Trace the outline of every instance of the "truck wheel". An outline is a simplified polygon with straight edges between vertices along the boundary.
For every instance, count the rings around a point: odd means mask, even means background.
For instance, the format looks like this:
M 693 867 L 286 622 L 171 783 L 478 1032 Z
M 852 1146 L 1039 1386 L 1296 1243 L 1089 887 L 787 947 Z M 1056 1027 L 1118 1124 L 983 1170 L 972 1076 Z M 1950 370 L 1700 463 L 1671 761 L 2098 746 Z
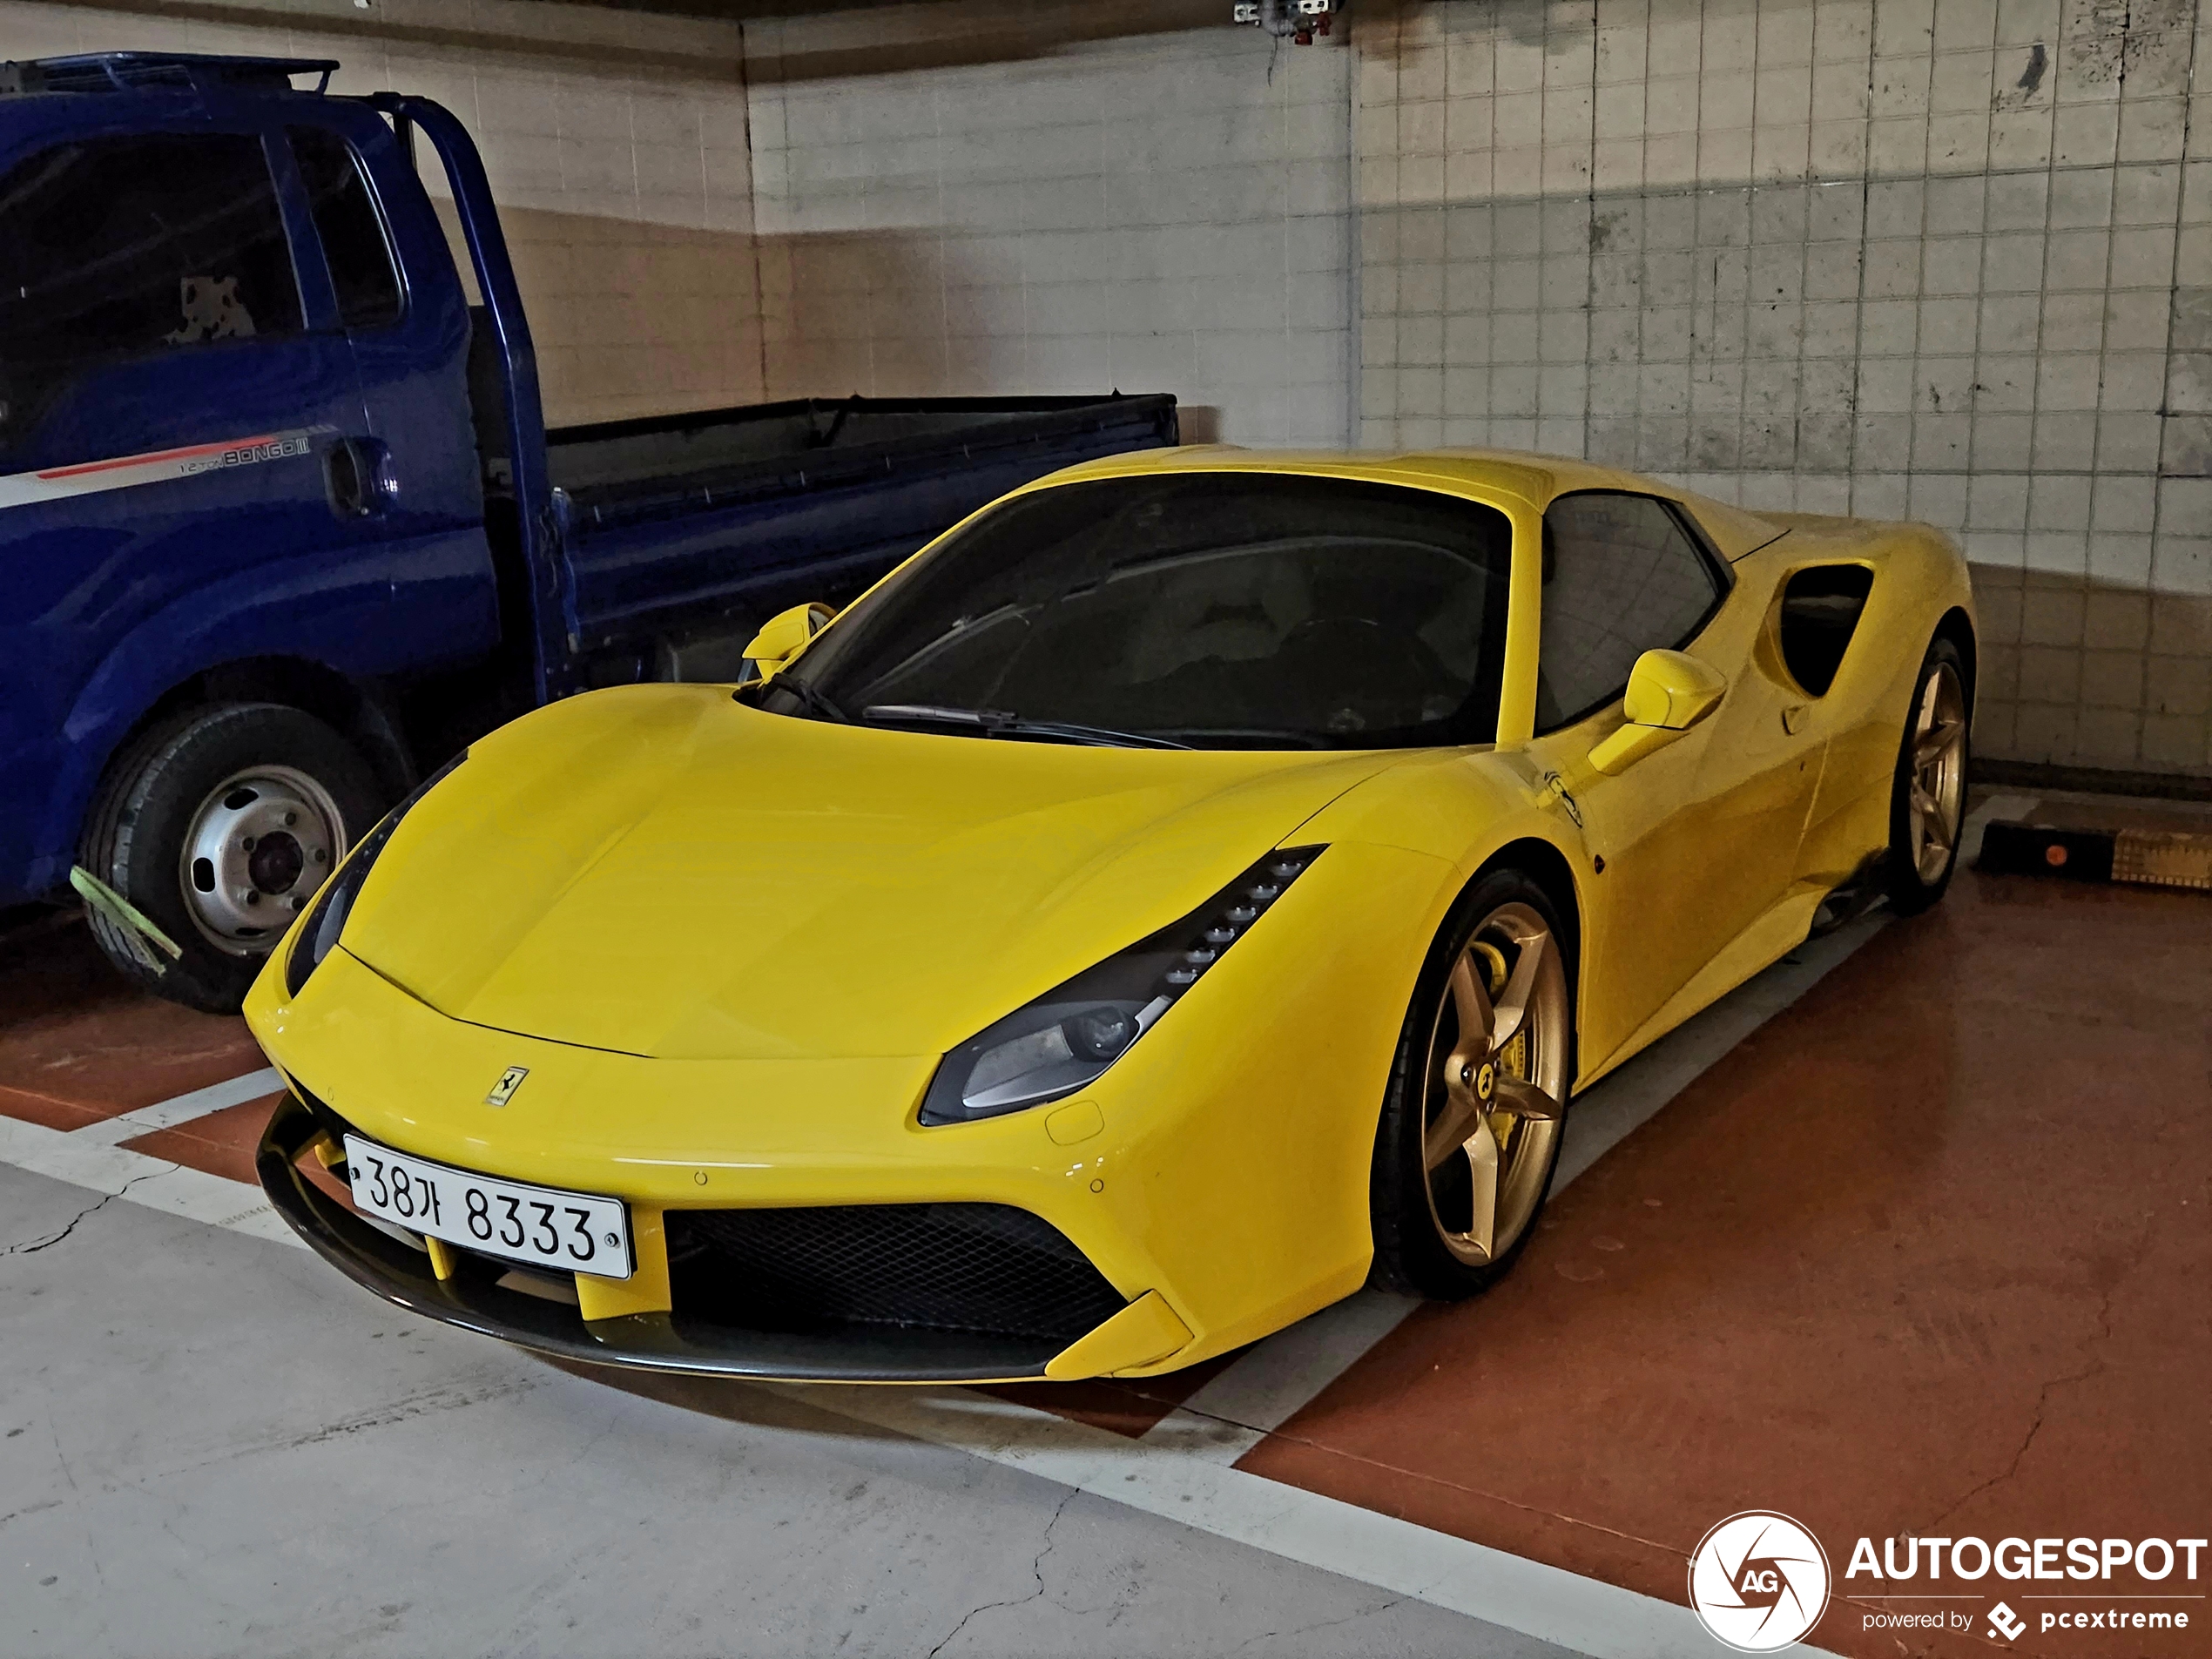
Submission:
M 303 711 L 270 703 L 199 708 L 154 727 L 117 759 L 94 801 L 80 852 L 82 864 L 157 923 L 183 951 L 177 961 L 157 951 L 159 972 L 147 968 L 119 929 L 96 914 L 89 916 L 94 936 L 117 968 L 162 996 L 210 1013 L 233 1013 L 277 939 L 376 815 L 379 791 L 368 764 L 338 732 Z

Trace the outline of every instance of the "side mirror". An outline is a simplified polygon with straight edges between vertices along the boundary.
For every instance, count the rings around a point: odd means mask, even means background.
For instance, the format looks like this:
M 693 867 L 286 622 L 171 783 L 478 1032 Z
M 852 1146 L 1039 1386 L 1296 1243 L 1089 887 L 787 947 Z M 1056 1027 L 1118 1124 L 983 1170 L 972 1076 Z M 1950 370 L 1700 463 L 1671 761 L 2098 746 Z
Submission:
M 1624 697 L 1625 724 L 1590 751 L 1590 762 L 1601 773 L 1615 775 L 1647 755 L 1676 740 L 1713 712 L 1726 691 L 1726 680 L 1718 671 L 1696 658 L 1676 651 L 1656 650 L 1644 652 L 1635 663 Z
M 746 647 L 740 684 L 769 678 L 782 669 L 835 615 L 833 608 L 818 601 L 791 607 L 768 620 Z

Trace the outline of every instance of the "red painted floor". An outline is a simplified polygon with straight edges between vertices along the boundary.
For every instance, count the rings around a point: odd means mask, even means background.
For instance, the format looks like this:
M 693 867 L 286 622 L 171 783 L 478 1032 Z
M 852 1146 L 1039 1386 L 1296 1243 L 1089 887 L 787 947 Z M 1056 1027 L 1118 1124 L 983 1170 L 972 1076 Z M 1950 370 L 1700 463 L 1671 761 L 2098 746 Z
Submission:
M 255 1183 L 254 1152 L 282 1095 L 280 1091 L 170 1128 L 156 1130 L 118 1143 L 125 1149 L 249 1184 Z
M 1809 1639 L 1848 1656 L 1988 1652 L 1984 1638 L 1868 1631 L 1867 1613 L 1946 1605 L 1883 1600 L 1879 1582 L 1844 1577 L 1857 1537 L 2201 1537 L 2212 1521 L 2212 904 L 2201 897 L 1962 875 L 1938 913 L 1892 925 L 1609 1155 L 1553 1205 L 1516 1275 L 1479 1302 L 1420 1311 L 1240 1467 L 1658 1596 L 1685 1602 L 1686 1558 L 1710 1526 L 1743 1508 L 1781 1509 L 1824 1541 L 1842 1596 Z M 1986 1609 L 1995 1595 L 2026 1614 L 2107 1603 L 2026 1602 L 2085 1586 L 1990 1579 L 1891 1587 L 1972 1596 L 1951 1605 Z M 2144 1638 L 2071 1632 L 2023 1637 L 2020 1650 L 2132 1656 Z M 2202 1595 L 2211 1551 L 2195 1583 L 2114 1581 L 2111 1590 Z M 2175 1634 L 2157 1651 L 2204 1651 L 2202 1639 Z M 2155 1604 L 2212 1614 L 2204 1601 Z
M 215 1018 L 164 1001 L 135 988 L 110 968 L 78 918 L 57 914 L 14 924 L 0 934 L 0 1113 L 65 1131 L 158 1103 L 257 1069 L 266 1063 L 241 1020 Z
M 1844 1575 L 1858 1537 L 2191 1537 L 2212 1525 L 2212 897 L 1962 874 L 1938 913 L 1892 925 L 1561 1195 L 1514 1277 L 1479 1302 L 1421 1310 L 1241 1463 L 1249 1470 L 1679 1602 L 1689 1552 L 1712 1523 L 1743 1507 L 1776 1507 L 1807 1523 L 1828 1548 L 1840 1596 L 1811 1640 L 1851 1656 L 1987 1653 L 1979 1613 L 2000 1594 L 2026 1616 L 2111 1603 L 2044 1599 L 2080 1590 L 2071 1581 L 1884 1584 Z M 240 1022 L 189 1013 L 131 989 L 107 970 L 80 925 L 54 918 L 0 931 L 0 1112 L 67 1130 L 242 1074 L 263 1063 Z M 1230 1361 L 1160 1379 L 994 1391 L 1088 1423 L 1140 1435 Z M 130 1148 L 245 1182 L 266 1098 L 124 1143 Z M 2212 1651 L 2205 1638 L 2029 1630 L 2016 1650 L 2100 1656 Z M 1945 1593 L 1976 1614 L 1971 1633 L 1933 1636 L 1868 1629 L 1869 1615 L 1946 1606 L 1883 1595 Z M 2208 1549 L 2196 1581 L 2113 1582 L 2108 1590 L 2202 1597 L 2212 1572 Z M 2127 1602 L 2191 1611 L 2193 1626 L 2212 1630 L 2212 1602 Z

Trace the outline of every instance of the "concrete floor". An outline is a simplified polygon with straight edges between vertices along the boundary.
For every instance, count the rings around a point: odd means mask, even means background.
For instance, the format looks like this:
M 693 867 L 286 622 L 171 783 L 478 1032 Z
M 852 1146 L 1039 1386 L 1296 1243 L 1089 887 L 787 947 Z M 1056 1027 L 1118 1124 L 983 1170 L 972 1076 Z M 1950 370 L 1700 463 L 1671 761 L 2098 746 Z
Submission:
M 2212 898 L 1962 874 L 1936 914 L 1816 941 L 1577 1102 L 1554 1204 L 1514 1278 L 1476 1303 L 1427 1308 L 1365 1294 L 1234 1358 L 1163 1379 L 988 1391 L 782 1390 L 568 1370 L 402 1314 L 347 1285 L 260 1214 L 245 1157 L 269 1103 L 243 1028 L 149 1002 L 107 979 L 66 923 L 0 936 L 0 1655 L 84 1653 L 1712 1654 L 1683 1606 L 1683 1562 L 1705 1527 L 1735 1509 L 1773 1506 L 1807 1521 L 1836 1558 L 1839 1595 L 1812 1639 L 1854 1659 L 1990 1652 L 1979 1632 L 1905 1642 L 1866 1628 L 1883 1587 L 1839 1578 L 1856 1534 L 2198 1535 L 2212 1514 L 2212 1436 L 2202 1405 L 2212 1352 Z M 2089 1656 L 2212 1652 L 2195 1633 L 2161 1646 L 2027 1635 L 2018 1650 Z
M 1561 1649 L 943 1447 L 878 1433 L 763 1390 L 696 1386 L 675 1406 L 402 1314 L 360 1294 L 310 1256 L 0 1166 L 7 1258 L 0 1273 L 0 1650 L 10 1656 L 381 1654 L 1113 1655 L 1172 1653 L 1555 1655 Z

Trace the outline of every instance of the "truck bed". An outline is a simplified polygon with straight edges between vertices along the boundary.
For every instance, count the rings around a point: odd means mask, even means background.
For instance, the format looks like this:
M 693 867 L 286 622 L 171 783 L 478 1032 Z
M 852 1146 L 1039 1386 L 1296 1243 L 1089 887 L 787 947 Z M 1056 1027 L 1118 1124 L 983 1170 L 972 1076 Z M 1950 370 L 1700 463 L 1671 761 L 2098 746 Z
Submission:
M 1076 437 L 1097 445 L 1124 431 L 1131 448 L 1157 443 L 1163 416 L 1171 421 L 1175 400 L 1163 396 L 1123 397 L 806 400 L 555 428 L 546 435 L 552 484 L 568 493 L 577 523 L 603 526 L 694 509 L 720 499 L 815 489 L 891 475 L 914 463 L 961 464 L 998 450 L 1056 448 Z
M 968 512 L 1044 474 L 1091 458 L 1178 442 L 1173 396 L 802 400 L 556 429 L 547 434 L 548 468 L 568 576 L 570 649 L 591 656 L 666 661 L 703 636 L 737 637 L 783 605 L 817 598 L 841 604 Z M 694 659 L 722 666 L 728 651 L 718 647 Z M 618 660 L 594 671 L 627 674 Z

